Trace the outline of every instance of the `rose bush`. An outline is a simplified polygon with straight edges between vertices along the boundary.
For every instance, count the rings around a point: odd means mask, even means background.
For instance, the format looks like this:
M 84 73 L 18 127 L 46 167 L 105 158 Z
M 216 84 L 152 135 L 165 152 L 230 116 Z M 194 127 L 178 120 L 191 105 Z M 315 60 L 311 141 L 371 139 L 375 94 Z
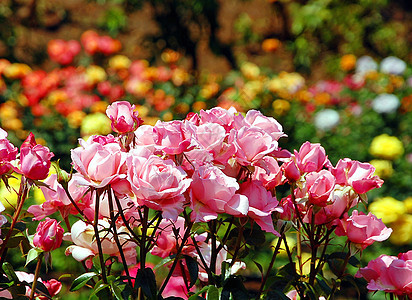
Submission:
M 123 102 L 115 103 L 106 111 L 119 135 L 91 136 L 88 140 L 80 139 L 80 146 L 72 150 L 72 164 L 75 173 L 69 175 L 55 164 L 56 172 L 48 177 L 43 168 L 50 165 L 52 156 L 45 146 L 38 147 L 32 134 L 23 145 L 12 168 L 22 174 L 16 210 L 6 226 L 0 251 L 3 270 L 7 270 L 2 284 L 14 297 L 24 285 L 18 280 L 12 267 L 6 260 L 6 253 L 15 249 L 18 236 L 27 265 L 37 260 L 35 275 L 29 282 L 31 299 L 40 293 L 47 298 L 60 289 L 47 292 L 38 280 L 43 259 L 50 266 L 52 255 L 61 244 L 63 230 L 57 219 L 64 220 L 66 253 L 83 264 L 86 272 L 72 281 L 70 291 L 91 288 L 92 297 L 127 299 L 150 299 L 166 297 L 221 299 L 228 297 L 269 298 L 295 293 L 302 299 L 332 296 L 340 290 L 340 282 L 345 281 L 348 264 L 360 266 L 356 256 L 374 243 L 386 240 L 392 231 L 376 217 L 353 208 L 366 199 L 366 192 L 382 186 L 383 181 L 374 174 L 374 166 L 345 158 L 333 166 L 321 144 L 307 142 L 292 152 L 280 148 L 278 142 L 285 134 L 282 127 L 275 119 L 253 110 L 244 115 L 233 109 L 216 108 L 189 115 L 182 121 L 159 122 L 141 126 L 133 109 Z M 24 203 L 28 202 L 28 192 L 33 185 L 40 186 L 47 200 L 43 204 L 30 206 L 28 210 L 36 221 L 42 220 L 34 235 L 23 234 L 21 223 Z M 404 254 L 399 262 L 388 265 L 394 277 L 391 282 L 400 292 L 390 289 L 384 291 L 400 296 L 409 296 L 409 254 Z M 261 275 L 258 289 L 252 292 L 245 287 L 241 273 L 251 268 L 252 253 L 257 253 L 269 243 L 273 244 L 270 261 L 254 261 Z M 43 181 L 22 170 L 26 168 L 24 150 L 30 148 L 33 157 L 43 159 L 40 170 Z M 119 120 L 131 120 L 126 130 L 118 129 Z M 277 258 L 282 246 L 286 251 L 286 261 Z M 337 250 L 332 241 L 341 236 L 342 246 Z M 291 235 L 296 236 L 296 247 L 287 243 Z M 116 116 L 110 108 L 126 108 Z M 375 283 L 368 283 L 369 290 L 377 290 Z M 3 174 L 3 179 L 6 183 L 10 174 Z M 157 262 L 157 267 L 151 267 L 151 262 Z M 328 267 L 330 274 L 322 273 Z M 369 272 L 360 269 L 359 274 Z

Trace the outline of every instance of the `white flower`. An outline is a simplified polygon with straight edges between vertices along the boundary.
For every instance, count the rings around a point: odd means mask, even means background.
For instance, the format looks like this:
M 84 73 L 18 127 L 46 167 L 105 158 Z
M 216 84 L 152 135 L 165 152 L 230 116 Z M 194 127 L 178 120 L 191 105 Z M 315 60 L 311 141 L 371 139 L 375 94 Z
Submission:
M 397 96 L 396 95 L 383 93 L 379 95 L 373 100 L 372 105 L 372 109 L 378 113 L 389 113 L 396 112 L 397 108 L 400 106 L 400 102 Z
M 339 113 L 332 109 L 325 109 L 321 111 L 320 111 L 315 115 L 314 120 L 315 127 L 320 130 L 326 131 L 331 129 L 335 127 L 339 124 L 340 118 Z
M 398 58 L 393 56 L 389 56 L 382 60 L 380 66 L 380 71 L 383 73 L 399 75 L 403 73 L 406 69 L 406 63 L 402 60 Z
M 371 56 L 363 56 L 359 58 L 356 63 L 356 73 L 364 74 L 370 71 L 376 71 L 378 67 L 378 65 Z

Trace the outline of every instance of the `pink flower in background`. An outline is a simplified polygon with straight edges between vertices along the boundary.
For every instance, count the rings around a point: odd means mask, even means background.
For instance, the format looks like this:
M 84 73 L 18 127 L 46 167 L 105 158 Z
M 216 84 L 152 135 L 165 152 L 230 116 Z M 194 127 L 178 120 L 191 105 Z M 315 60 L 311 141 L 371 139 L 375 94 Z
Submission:
M 238 193 L 247 197 L 249 202 L 249 207 L 248 216 L 254 220 L 264 231 L 273 233 L 277 236 L 281 236 L 274 228 L 272 216 L 272 212 L 276 211 L 279 212 L 283 212 L 282 208 L 278 206 L 279 203 L 276 198 L 272 196 L 271 192 L 267 191 L 263 186 L 261 182 L 256 180 L 252 181 L 246 181 L 240 185 Z
M 138 117 L 138 113 L 135 109 L 135 105 L 131 105 L 128 101 L 117 101 L 112 104 L 108 106 L 106 110 L 106 114 L 110 119 L 112 121 L 111 126 L 114 131 L 121 134 L 127 133 L 136 130 L 138 126 L 142 123 L 142 120 Z
M 327 156 L 323 147 L 319 144 L 311 144 L 310 142 L 306 142 L 300 147 L 299 152 L 295 151 L 296 162 L 301 174 L 308 172 L 319 172 L 324 166 L 328 166 L 329 162 Z
M 34 136 L 31 132 L 20 148 L 20 165 L 19 169 L 15 169 L 15 171 L 22 174 L 27 178 L 34 180 L 40 180 L 45 179 L 48 175 L 51 163 L 51 158 L 54 156 L 47 147 L 37 144 L 35 140 Z
M 57 40 L 52 40 L 48 42 L 47 49 L 48 54 L 50 57 L 50 59 L 62 65 L 67 65 L 71 63 L 76 55 L 80 53 L 81 49 L 80 43 L 75 40 L 66 41 L 59 39 L 55 39 Z
M 4 174 L 9 172 L 12 168 L 11 161 L 15 160 L 17 156 L 18 152 L 18 148 L 13 145 L 7 138 L 7 132 L 1 128 L 0 129 L 0 176 Z
M 171 160 L 164 160 L 157 156 L 152 155 L 145 159 L 140 156 L 134 155 L 130 155 L 127 162 L 129 168 L 128 173 L 128 177 L 139 203 L 153 209 L 163 212 L 163 218 L 176 220 L 177 216 L 183 211 L 183 205 L 185 198 L 183 194 L 189 187 L 191 179 L 187 178 L 186 173 Z
M 369 212 L 367 216 L 363 212 L 359 212 L 355 209 L 352 213 L 351 217 L 348 218 L 344 224 L 346 223 L 346 234 L 349 241 L 353 243 L 358 245 L 362 249 L 364 249 L 376 241 L 383 241 L 389 238 L 392 232 L 392 229 L 386 227 L 384 223 L 374 215 Z
M 383 182 L 378 176 L 374 176 L 375 168 L 371 164 L 367 163 L 362 163 L 358 161 L 353 161 L 347 158 L 338 161 L 336 167 L 331 169 L 332 174 L 336 177 L 336 183 L 342 185 L 348 185 L 352 187 L 357 194 L 363 194 L 375 188 L 378 188 L 382 186 Z
M 62 241 L 64 230 L 55 219 L 46 218 L 46 220 L 41 222 L 40 223 L 37 228 L 36 233 L 34 236 L 33 241 L 34 246 L 41 249 L 46 252 L 54 250 L 60 247 Z
M 192 177 L 192 181 L 190 191 L 192 214 L 192 218 L 197 222 L 206 222 L 217 218 L 217 215 L 221 213 L 227 213 L 233 215 L 247 215 L 249 205 L 247 197 L 236 193 L 239 188 L 239 185 L 235 179 L 226 175 L 218 168 L 212 165 L 203 165 L 196 170 Z

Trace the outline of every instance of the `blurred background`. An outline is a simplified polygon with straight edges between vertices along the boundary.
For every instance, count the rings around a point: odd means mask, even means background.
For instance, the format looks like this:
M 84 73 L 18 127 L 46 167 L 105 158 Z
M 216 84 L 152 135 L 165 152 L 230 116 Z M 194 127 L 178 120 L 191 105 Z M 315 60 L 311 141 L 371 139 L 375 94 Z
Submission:
M 65 169 L 70 171 L 70 149 L 76 148 L 78 137 L 111 133 L 110 121 L 105 115 L 106 106 L 117 100 L 127 100 L 135 104 L 145 124 L 184 118 L 188 112 L 219 106 L 226 108 L 233 106 L 241 112 L 256 108 L 280 121 L 288 137 L 279 142 L 281 147 L 293 151 L 306 141 L 322 144 L 333 164 L 345 157 L 374 164 L 377 174 L 385 180 L 384 187 L 369 194 L 369 209 L 394 230 L 390 240 L 377 246 L 362 258 L 366 262 L 382 253 L 395 254 L 408 251 L 412 243 L 412 2 L 407 0 L 308 0 L 150 0 L 0 0 L 0 124 L 9 134 L 8 138 L 18 147 L 31 131 L 39 142 L 50 147 Z M 41 193 L 33 193 L 33 201 L 42 202 Z M 11 197 L 3 185 L 0 189 L 2 197 Z

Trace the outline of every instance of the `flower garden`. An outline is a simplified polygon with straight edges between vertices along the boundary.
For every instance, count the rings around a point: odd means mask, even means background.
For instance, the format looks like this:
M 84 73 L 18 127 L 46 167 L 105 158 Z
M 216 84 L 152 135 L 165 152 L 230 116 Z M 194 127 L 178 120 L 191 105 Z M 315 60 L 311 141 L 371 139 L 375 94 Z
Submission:
M 296 71 L 275 71 L 246 58 L 225 74 L 195 71 L 186 65 L 183 53 L 169 48 L 161 51 L 158 62 L 132 57 L 122 52 L 124 45 L 115 35 L 89 28 L 75 39 L 50 39 L 47 44 L 47 59 L 53 67 L 44 68 L 7 58 L 0 58 L 0 230 L 0 297 L 7 299 L 345 299 L 412 299 L 412 66 L 408 60 L 389 55 L 380 58 L 369 55 L 340 54 L 334 61 L 334 73 L 317 79 Z M 260 46 L 267 52 L 276 52 L 281 43 L 277 38 L 265 38 Z

